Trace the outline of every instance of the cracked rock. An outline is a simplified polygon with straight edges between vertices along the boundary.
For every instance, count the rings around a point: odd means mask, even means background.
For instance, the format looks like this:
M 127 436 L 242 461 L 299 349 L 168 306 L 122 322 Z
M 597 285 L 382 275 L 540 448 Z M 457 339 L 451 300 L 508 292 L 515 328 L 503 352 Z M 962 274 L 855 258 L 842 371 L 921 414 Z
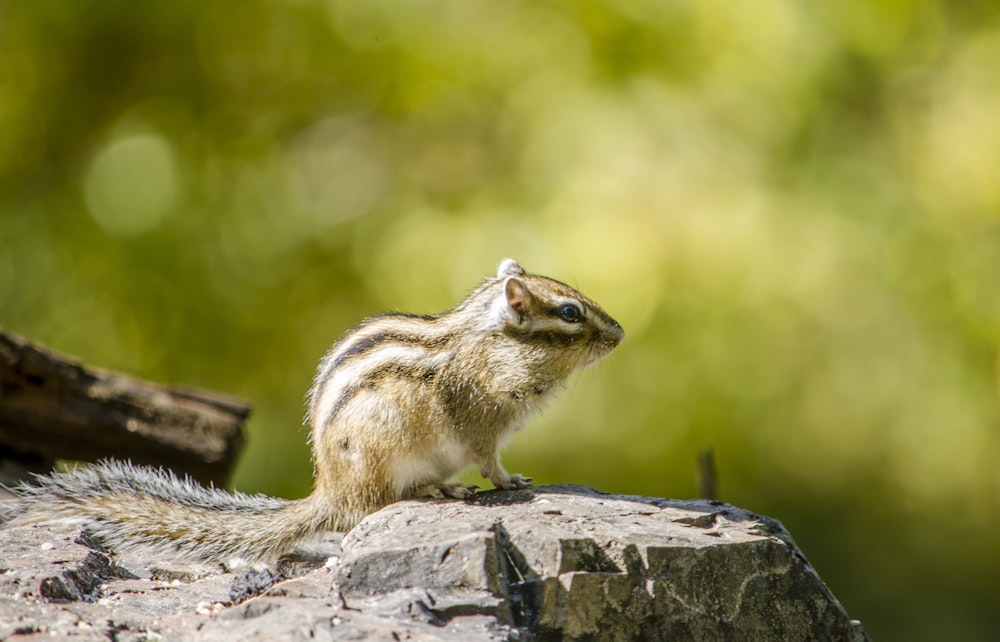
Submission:
M 345 595 L 387 595 L 411 588 L 448 594 L 452 612 L 474 612 L 475 608 L 458 609 L 454 604 L 465 596 L 472 605 L 486 593 L 501 601 L 487 610 L 521 639 L 682 640 L 750 639 L 759 640 L 865 640 L 859 624 L 852 622 L 778 522 L 724 504 L 704 501 L 668 501 L 644 497 L 609 495 L 577 486 L 551 486 L 525 491 L 505 503 L 501 491 L 486 492 L 463 504 L 396 504 L 365 520 L 343 542 L 345 557 L 338 569 L 338 583 Z
M 515 491 L 488 491 L 463 502 L 403 501 L 370 516 L 344 537 L 333 533 L 271 569 L 228 574 L 223 568 L 184 563 L 133 553 L 121 557 L 88 547 L 71 531 L 29 526 L 0 530 L 0 640 L 19 632 L 77 639 L 177 639 L 224 640 L 242 638 L 464 641 L 507 640 L 819 640 L 857 642 L 868 640 L 858 623 L 850 619 L 778 522 L 719 502 L 670 500 L 600 493 L 580 486 L 551 486 Z M 65 595 L 52 587 L 59 582 L 76 590 Z M 78 586 L 70 579 L 78 577 L 98 579 Z

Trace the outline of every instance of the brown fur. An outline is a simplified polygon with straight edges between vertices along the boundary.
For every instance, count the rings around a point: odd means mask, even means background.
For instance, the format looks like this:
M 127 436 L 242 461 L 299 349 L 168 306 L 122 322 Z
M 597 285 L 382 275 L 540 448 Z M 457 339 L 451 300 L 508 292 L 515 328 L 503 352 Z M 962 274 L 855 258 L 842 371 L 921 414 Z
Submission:
M 32 521 L 74 520 L 84 523 L 113 546 L 147 545 L 188 557 L 214 559 L 235 556 L 261 560 L 273 557 L 319 530 L 351 527 L 368 514 L 399 499 L 421 496 L 467 497 L 471 487 L 443 483 L 466 467 L 475 466 L 498 488 L 527 487 L 531 479 L 506 473 L 499 459 L 502 446 L 572 373 L 608 354 L 625 336 L 620 326 L 599 306 L 562 282 L 526 273 L 515 261 L 504 260 L 497 273 L 452 310 L 435 316 L 392 314 L 371 318 L 347 333 L 321 361 L 310 395 L 309 418 L 316 473 L 314 492 L 307 498 L 293 502 L 205 489 L 166 473 L 115 462 L 42 478 L 37 486 L 22 489 L 22 511 Z

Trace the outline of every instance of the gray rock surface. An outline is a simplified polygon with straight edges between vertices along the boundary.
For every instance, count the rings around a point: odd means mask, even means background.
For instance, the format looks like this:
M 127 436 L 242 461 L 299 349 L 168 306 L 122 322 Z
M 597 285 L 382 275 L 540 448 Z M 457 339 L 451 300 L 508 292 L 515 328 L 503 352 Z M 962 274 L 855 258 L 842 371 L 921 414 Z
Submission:
M 550 486 L 520 491 L 489 491 L 464 502 L 401 502 L 370 516 L 346 536 L 333 534 L 281 560 L 275 568 L 230 572 L 218 567 L 156 559 L 137 554 L 113 555 L 72 531 L 31 526 L 0 530 L 0 639 L 154 640 L 309 639 L 477 641 L 482 640 L 822 640 L 853 642 L 867 639 L 858 623 L 851 621 L 778 522 L 717 502 L 672 500 L 605 494 L 578 486 Z

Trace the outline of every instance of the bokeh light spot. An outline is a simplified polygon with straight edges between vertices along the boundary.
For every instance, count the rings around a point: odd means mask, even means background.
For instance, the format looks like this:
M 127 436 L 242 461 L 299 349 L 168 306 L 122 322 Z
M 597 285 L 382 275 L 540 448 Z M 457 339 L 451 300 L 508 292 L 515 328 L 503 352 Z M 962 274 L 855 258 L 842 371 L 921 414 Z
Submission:
M 168 140 L 156 133 L 136 133 L 114 138 L 96 154 L 87 170 L 83 185 L 85 200 L 91 215 L 104 231 L 115 237 L 137 236 L 146 233 L 160 225 L 177 201 L 179 184 L 174 153 Z

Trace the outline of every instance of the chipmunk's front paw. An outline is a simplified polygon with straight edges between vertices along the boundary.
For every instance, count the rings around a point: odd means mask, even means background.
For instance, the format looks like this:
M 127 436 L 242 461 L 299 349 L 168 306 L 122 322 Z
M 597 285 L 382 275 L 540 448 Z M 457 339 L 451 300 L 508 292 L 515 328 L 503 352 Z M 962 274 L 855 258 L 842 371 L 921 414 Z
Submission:
M 533 478 L 523 476 L 519 474 L 513 474 L 508 476 L 505 480 L 497 480 L 501 483 L 494 482 L 494 485 L 498 488 L 506 490 L 510 490 L 523 489 L 531 487 L 533 482 Z
M 444 499 L 448 498 L 457 499 L 466 499 L 474 495 L 478 487 L 474 485 L 462 484 L 431 484 L 420 487 L 415 490 L 413 494 L 413 498 L 421 498 Z

